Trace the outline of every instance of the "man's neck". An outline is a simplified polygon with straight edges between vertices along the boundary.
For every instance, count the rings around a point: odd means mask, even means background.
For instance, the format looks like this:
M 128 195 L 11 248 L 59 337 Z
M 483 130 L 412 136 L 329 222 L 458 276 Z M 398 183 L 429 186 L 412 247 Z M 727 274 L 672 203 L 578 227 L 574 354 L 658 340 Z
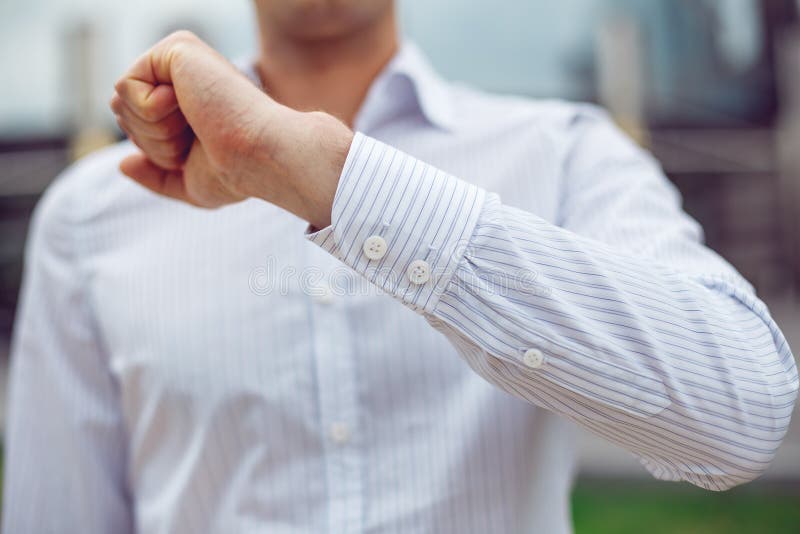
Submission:
M 259 75 L 266 91 L 277 101 L 294 109 L 305 111 L 321 110 L 330 113 L 351 126 L 372 82 L 397 51 L 398 43 L 394 14 L 390 13 L 382 20 L 345 36 L 332 39 L 311 41 L 287 38 L 261 27 L 261 51 L 257 66 Z

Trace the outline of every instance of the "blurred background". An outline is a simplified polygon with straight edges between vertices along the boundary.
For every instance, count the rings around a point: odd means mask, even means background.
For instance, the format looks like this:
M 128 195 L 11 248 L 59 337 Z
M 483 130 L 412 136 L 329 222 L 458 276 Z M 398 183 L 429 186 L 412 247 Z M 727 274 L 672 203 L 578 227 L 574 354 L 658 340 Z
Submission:
M 684 196 L 686 209 L 704 225 L 708 244 L 732 262 L 758 288 L 796 352 L 800 351 L 800 96 L 800 0 L 584 0 L 487 2 L 478 0 L 398 0 L 405 33 L 418 43 L 444 76 L 503 93 L 593 101 L 604 105 L 636 140 L 654 152 Z M 174 29 L 190 28 L 231 59 L 251 56 L 255 48 L 255 25 L 249 0 L 140 0 L 126 3 L 95 0 L 0 2 L 0 171 L 0 413 L 6 413 L 4 404 L 8 348 L 22 269 L 22 257 L 29 216 L 43 190 L 60 171 L 81 155 L 121 138 L 106 104 L 114 81 L 140 52 Z M 572 501 L 576 532 L 800 532 L 800 423 L 797 418 L 770 472 L 754 484 L 722 494 L 705 493 L 685 485 L 653 482 L 635 459 L 587 435 L 583 440 L 581 470 Z

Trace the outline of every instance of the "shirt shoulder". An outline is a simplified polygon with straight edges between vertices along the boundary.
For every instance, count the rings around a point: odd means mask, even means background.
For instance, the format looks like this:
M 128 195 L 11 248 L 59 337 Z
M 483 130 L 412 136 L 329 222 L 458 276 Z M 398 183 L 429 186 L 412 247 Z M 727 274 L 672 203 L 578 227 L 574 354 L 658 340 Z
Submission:
M 101 205 L 106 197 L 111 194 L 126 193 L 140 188 L 119 171 L 119 164 L 124 157 L 135 152 L 135 146 L 126 140 L 90 153 L 69 166 L 58 175 L 45 191 L 40 203 L 47 211 L 61 211 L 78 204 L 81 210 L 90 210 L 94 207 Z
M 594 104 L 556 99 L 545 99 L 492 93 L 453 82 L 447 90 L 453 118 L 453 128 L 458 135 L 468 139 L 473 138 L 511 150 L 516 147 L 519 151 L 511 156 L 533 159 L 539 164 L 544 160 L 549 161 L 554 172 L 566 171 L 576 159 L 585 160 L 590 164 L 596 164 L 610 157 L 641 158 L 644 154 L 640 147 L 617 127 L 610 115 L 602 108 Z
M 556 99 L 535 98 L 522 96 L 493 93 L 458 83 L 450 83 L 447 87 L 457 126 L 461 128 L 485 128 L 489 125 L 495 125 L 500 128 L 540 128 L 550 133 L 563 135 L 575 132 L 584 126 L 604 124 L 611 122 L 608 114 L 600 107 L 594 104 Z
M 136 150 L 130 142 L 125 141 L 97 150 L 74 163 L 61 172 L 48 187 L 37 204 L 33 216 L 29 239 L 35 246 L 45 244 L 51 247 L 59 246 L 58 243 L 74 242 L 76 229 L 85 223 L 98 221 L 106 213 L 136 206 L 142 203 L 154 200 L 155 196 L 123 175 L 119 170 L 119 164 L 122 159 Z

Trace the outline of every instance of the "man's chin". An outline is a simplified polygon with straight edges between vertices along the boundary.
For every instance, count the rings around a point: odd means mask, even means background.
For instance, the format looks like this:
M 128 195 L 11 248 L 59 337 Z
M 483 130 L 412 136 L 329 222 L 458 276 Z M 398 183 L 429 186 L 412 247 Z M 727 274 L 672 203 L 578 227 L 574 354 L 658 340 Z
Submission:
M 346 37 L 363 28 L 373 24 L 393 9 L 393 0 L 257 0 L 255 4 L 260 19 L 267 21 L 269 26 L 278 27 L 284 34 L 293 38 L 308 41 L 327 41 Z

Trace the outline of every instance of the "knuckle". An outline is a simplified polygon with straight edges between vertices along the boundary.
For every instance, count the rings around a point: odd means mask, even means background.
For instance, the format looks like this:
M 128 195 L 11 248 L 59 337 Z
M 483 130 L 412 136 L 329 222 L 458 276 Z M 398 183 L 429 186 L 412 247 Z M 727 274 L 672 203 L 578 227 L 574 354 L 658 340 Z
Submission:
M 158 123 L 153 126 L 152 132 L 152 136 L 156 139 L 160 141 L 167 141 L 171 139 L 174 134 L 170 130 L 170 126 L 163 123 Z
M 148 148 L 146 144 L 141 142 L 141 141 L 136 135 L 131 132 L 128 132 L 128 136 L 129 140 L 143 152 L 146 154 L 149 154 Z
M 198 43 L 202 41 L 193 33 L 187 30 L 179 30 L 174 32 L 167 37 L 163 41 L 166 46 L 167 54 L 175 56 L 179 56 L 184 53 L 189 49 L 194 47 Z
M 153 106 L 146 103 L 142 103 L 139 107 L 139 111 L 143 119 L 153 122 L 157 121 L 161 118 L 159 111 Z
M 165 138 L 169 139 L 174 137 L 179 136 L 185 131 L 186 125 L 180 121 L 163 121 L 157 125 L 158 133 Z
M 115 83 L 114 88 L 115 93 L 113 97 L 117 97 L 121 101 L 127 99 L 129 95 L 129 84 L 126 79 L 122 78 Z
M 115 93 L 111 98 L 109 102 L 109 106 L 114 112 L 119 113 L 121 110 L 121 99 L 118 94 Z
M 125 136 L 131 138 L 131 135 L 127 126 L 123 120 L 118 117 L 117 116 L 116 121 L 116 122 L 119 128 Z
M 173 32 L 169 35 L 167 39 L 178 42 L 191 42 L 195 41 L 199 39 L 194 33 L 188 30 L 182 29 Z

